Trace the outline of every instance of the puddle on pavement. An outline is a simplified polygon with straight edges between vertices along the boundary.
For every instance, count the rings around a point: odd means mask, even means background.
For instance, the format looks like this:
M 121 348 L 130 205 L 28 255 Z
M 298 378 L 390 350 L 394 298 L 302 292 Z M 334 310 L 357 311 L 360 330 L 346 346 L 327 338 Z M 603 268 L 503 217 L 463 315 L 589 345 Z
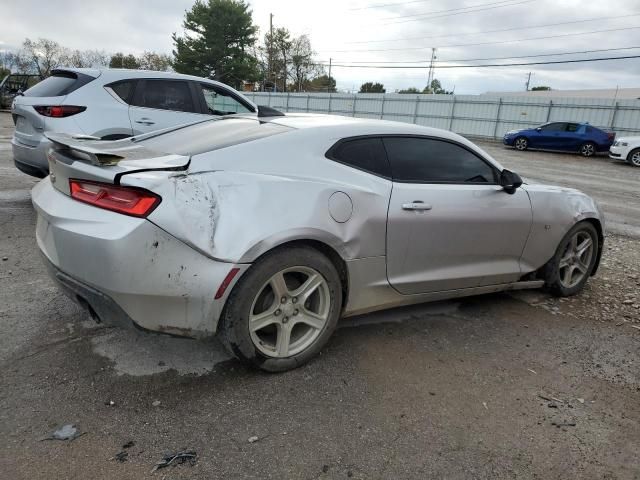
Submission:
M 106 333 L 94 336 L 91 340 L 94 353 L 113 361 L 116 374 L 138 376 L 153 375 L 173 369 L 182 375 L 204 375 L 212 371 L 216 365 L 231 358 L 224 348 L 215 340 L 205 342 L 114 328 Z M 460 302 L 440 302 L 392 309 L 344 319 L 339 324 L 339 328 L 349 328 L 382 323 L 397 323 L 423 317 L 454 314 L 459 310 Z M 96 324 L 90 320 L 82 323 L 84 329 L 96 329 Z
M 125 375 L 140 376 L 157 374 L 173 369 L 182 375 L 203 375 L 208 373 L 218 364 L 231 358 L 221 345 L 216 341 L 210 341 L 204 342 L 159 335 L 134 332 L 122 329 L 113 329 L 109 333 L 91 338 L 94 352 L 114 362 L 114 368 L 118 375 Z
M 337 327 L 342 328 L 349 328 L 375 324 L 388 323 L 397 323 L 412 320 L 417 318 L 433 316 L 450 315 L 457 313 L 462 302 L 456 301 L 438 301 L 440 302 L 426 303 L 412 306 L 395 308 L 347 318 L 342 320 Z

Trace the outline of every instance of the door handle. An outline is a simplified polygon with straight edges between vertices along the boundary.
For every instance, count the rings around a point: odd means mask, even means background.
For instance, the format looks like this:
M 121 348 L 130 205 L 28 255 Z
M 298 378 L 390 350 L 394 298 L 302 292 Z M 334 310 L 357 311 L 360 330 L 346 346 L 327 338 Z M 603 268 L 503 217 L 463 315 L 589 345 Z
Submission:
M 432 205 L 426 204 L 421 201 L 414 201 L 414 202 L 402 204 L 402 209 L 405 210 L 426 211 L 432 209 Z
M 156 123 L 150 119 L 145 117 L 146 118 L 142 118 L 139 120 L 134 121 L 139 124 L 150 125 L 152 125 Z

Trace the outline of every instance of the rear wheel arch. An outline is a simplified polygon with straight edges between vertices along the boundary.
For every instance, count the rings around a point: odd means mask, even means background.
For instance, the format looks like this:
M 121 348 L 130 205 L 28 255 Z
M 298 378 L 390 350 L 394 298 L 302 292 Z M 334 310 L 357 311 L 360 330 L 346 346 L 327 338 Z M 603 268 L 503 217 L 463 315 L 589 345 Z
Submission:
M 599 242 L 598 249 L 596 253 L 596 260 L 592 271 L 591 276 L 595 275 L 598 269 L 600 262 L 602 254 L 604 241 L 604 230 L 601 222 L 599 219 L 591 217 L 585 219 L 581 221 L 588 222 L 592 224 L 596 230 L 598 237 Z
M 347 303 L 349 290 L 349 278 L 347 265 L 342 255 L 333 247 L 327 243 L 316 239 L 302 238 L 281 243 L 263 252 L 252 261 L 252 263 L 257 261 L 266 256 L 271 255 L 278 251 L 285 250 L 294 247 L 308 247 L 317 251 L 329 259 L 336 269 L 340 278 L 342 293 L 342 310 Z

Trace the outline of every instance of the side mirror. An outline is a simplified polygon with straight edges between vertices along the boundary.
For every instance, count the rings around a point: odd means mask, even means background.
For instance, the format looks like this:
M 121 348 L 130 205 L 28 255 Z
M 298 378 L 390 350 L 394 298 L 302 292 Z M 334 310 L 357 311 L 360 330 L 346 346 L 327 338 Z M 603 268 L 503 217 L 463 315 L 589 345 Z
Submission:
M 541 127 L 537 127 L 536 130 L 537 132 L 541 132 L 542 131 Z
M 517 188 L 521 186 L 523 182 L 521 178 L 517 173 L 504 169 L 500 175 L 500 184 L 506 192 L 510 194 L 514 194 Z

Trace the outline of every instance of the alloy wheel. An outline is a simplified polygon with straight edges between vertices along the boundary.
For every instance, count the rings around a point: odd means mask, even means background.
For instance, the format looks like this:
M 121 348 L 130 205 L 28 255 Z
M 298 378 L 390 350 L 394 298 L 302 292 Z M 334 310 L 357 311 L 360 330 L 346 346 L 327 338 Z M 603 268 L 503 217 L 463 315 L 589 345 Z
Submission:
M 580 152 L 583 156 L 588 157 L 593 156 L 595 153 L 595 147 L 592 143 L 588 143 L 581 146 Z
M 303 351 L 314 343 L 325 327 L 329 319 L 331 297 L 328 283 L 318 271 L 308 267 L 298 266 L 282 270 L 273 275 L 261 288 L 253 301 L 249 316 L 249 328 L 251 339 L 256 348 L 269 357 L 281 358 L 293 356 Z
M 515 148 L 518 150 L 526 150 L 528 145 L 528 141 L 524 138 L 517 138 L 515 142 Z
M 591 235 L 585 231 L 578 231 L 572 237 L 563 255 L 560 260 L 558 270 L 560 282 L 565 288 L 570 289 L 577 285 L 589 274 L 589 270 L 594 252 L 594 244 Z
M 630 160 L 631 164 L 637 167 L 640 167 L 640 150 L 638 150 L 631 155 Z

